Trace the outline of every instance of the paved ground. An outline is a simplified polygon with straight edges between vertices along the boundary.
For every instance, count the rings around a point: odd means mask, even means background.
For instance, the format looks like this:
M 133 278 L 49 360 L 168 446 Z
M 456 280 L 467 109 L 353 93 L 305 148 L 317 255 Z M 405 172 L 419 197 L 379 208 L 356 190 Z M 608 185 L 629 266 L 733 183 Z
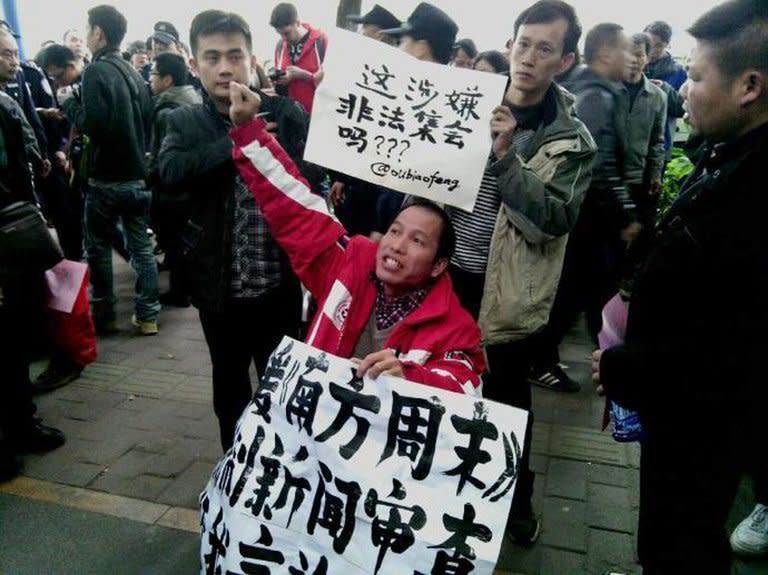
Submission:
M 135 335 L 130 326 L 131 271 L 116 258 L 121 300 L 121 333 L 100 340 L 100 360 L 88 368 L 77 382 L 37 399 L 44 421 L 67 432 L 68 444 L 51 454 L 26 457 L 24 477 L 0 487 L 0 573 L 193 573 L 197 568 L 197 497 L 221 453 L 216 422 L 211 407 L 210 362 L 195 310 L 165 309 L 160 316 L 160 335 L 149 339 Z M 499 562 L 499 573 L 532 574 L 639 573 L 634 551 L 638 497 L 637 446 L 619 444 L 598 430 L 604 403 L 594 396 L 590 385 L 577 394 L 565 395 L 534 388 L 534 408 L 537 420 L 534 430 L 532 465 L 536 473 L 535 507 L 543 518 L 541 541 L 529 548 L 505 543 Z M 563 358 L 576 380 L 588 382 L 590 344 L 575 331 L 565 344 Z M 751 510 L 750 490 L 745 484 L 736 507 L 732 524 Z M 768 561 L 739 566 L 743 574 L 768 573 Z M 45 365 L 36 363 L 32 373 L 38 373 Z

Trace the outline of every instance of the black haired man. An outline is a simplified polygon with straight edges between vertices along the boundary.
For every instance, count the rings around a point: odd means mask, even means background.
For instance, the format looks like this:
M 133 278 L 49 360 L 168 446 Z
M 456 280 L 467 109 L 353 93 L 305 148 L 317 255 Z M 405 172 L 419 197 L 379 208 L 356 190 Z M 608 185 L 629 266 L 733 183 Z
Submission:
M 593 377 L 609 397 L 639 413 L 646 435 L 642 445 L 638 553 L 645 573 L 704 573 L 716 575 L 731 573 L 731 552 L 724 527 L 743 472 L 766 463 L 764 410 L 768 400 L 765 371 L 768 265 L 764 223 L 768 200 L 762 185 L 768 154 L 768 10 L 764 0 L 731 0 L 706 11 L 688 30 L 696 42 L 689 61 L 688 79 L 681 89 L 692 134 L 706 140 L 706 151 L 657 229 L 654 245 L 634 285 L 624 344 L 593 355 Z

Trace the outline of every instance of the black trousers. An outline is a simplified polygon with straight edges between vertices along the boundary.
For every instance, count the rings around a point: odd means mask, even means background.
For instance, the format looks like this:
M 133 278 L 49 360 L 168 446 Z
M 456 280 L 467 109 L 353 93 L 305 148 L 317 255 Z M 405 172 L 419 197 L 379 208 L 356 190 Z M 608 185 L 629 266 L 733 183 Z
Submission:
M 61 168 L 55 166 L 47 178 L 40 180 L 40 189 L 46 213 L 53 221 L 62 250 L 67 259 L 80 262 L 83 258 L 83 220 L 84 208 L 83 191 L 76 185 L 70 186 L 67 180 L 67 176 Z
M 533 351 L 538 344 L 536 335 L 527 338 L 496 345 L 486 345 L 486 352 L 489 372 L 485 380 L 483 391 L 484 397 L 502 403 L 528 411 L 528 417 L 525 434 L 525 442 L 519 467 L 519 472 L 511 511 L 512 515 L 529 515 L 532 511 L 532 500 L 535 476 L 530 469 L 530 456 L 533 420 L 531 385 L 527 379 L 532 363 Z
M 716 437 L 697 437 L 685 442 L 675 438 L 671 429 L 662 440 L 646 441 L 642 448 L 640 477 L 641 481 L 638 538 L 638 553 L 645 575 L 697 574 L 730 575 L 731 553 L 725 526 L 741 477 L 741 470 L 733 455 L 733 448 Z
M 527 377 L 532 364 L 533 351 L 538 347 L 538 336 L 532 336 L 527 338 L 502 344 L 486 346 L 489 373 L 484 376 L 483 395 L 489 399 L 528 411 L 529 415 L 525 435 L 525 441 L 512 508 L 512 515 L 530 515 L 535 476 L 529 466 L 533 419 L 531 389 Z M 476 319 L 478 318 L 484 285 L 484 274 L 469 273 L 451 264 L 450 273 L 455 291 L 462 305 Z
M 39 312 L 43 295 L 42 276 L 18 278 L 5 282 L 2 287 L 3 293 L 3 300 L 0 306 L 0 332 L 9 335 L 0 346 L 0 366 L 2 366 L 2 384 L 0 388 L 0 435 L 8 437 L 32 425 L 36 409 L 32 396 L 32 389 L 29 377 L 29 368 L 33 343 L 42 324 Z
M 269 356 L 284 335 L 297 337 L 300 323 L 301 305 L 301 292 L 298 282 L 294 280 L 253 299 L 229 299 L 221 311 L 200 310 L 199 315 L 211 358 L 213 369 L 213 406 L 219 421 L 221 444 L 225 451 L 233 444 L 235 426 L 242 412 L 250 401 L 253 393 L 249 373 L 250 364 L 254 362 L 259 375 L 263 374 Z

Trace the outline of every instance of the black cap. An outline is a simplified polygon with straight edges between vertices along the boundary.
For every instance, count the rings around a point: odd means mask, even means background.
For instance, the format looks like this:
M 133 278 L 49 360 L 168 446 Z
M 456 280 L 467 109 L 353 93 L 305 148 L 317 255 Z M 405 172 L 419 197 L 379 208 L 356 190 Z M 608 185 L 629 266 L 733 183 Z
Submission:
M 179 35 L 177 30 L 174 25 L 169 22 L 159 21 L 154 26 L 154 32 L 152 36 L 153 39 L 165 45 L 175 44 L 179 42 Z
M 449 60 L 458 30 L 457 24 L 445 12 L 430 4 L 422 2 L 415 9 L 406 22 L 397 28 L 381 30 L 381 33 L 393 35 L 406 35 L 418 40 L 424 40 L 429 44 L 436 59 L 447 64 Z
M 356 15 L 348 16 L 348 20 L 355 23 L 375 25 L 382 29 L 393 28 L 399 27 L 401 23 L 399 19 L 386 9 L 377 4 L 366 14 L 362 15 Z

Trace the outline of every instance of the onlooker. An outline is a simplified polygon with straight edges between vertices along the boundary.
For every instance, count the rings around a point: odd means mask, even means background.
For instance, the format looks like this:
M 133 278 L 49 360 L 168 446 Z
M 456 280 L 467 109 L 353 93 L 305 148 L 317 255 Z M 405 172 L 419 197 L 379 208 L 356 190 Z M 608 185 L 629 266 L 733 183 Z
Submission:
M 273 9 L 269 23 L 281 37 L 275 48 L 274 66 L 280 75 L 276 79 L 278 91 L 301 104 L 310 115 L 316 88 L 323 78 L 322 63 L 325 57 L 328 40 L 324 32 L 300 21 L 295 5 L 288 3 L 280 3 Z
M 394 29 L 385 29 L 382 33 L 400 36 L 399 48 L 419 60 L 442 64 L 449 63 L 458 27 L 450 16 L 438 8 L 422 1 L 414 10 L 405 23 Z M 380 233 L 386 231 L 403 204 L 405 197 L 402 193 L 386 189 L 382 189 L 377 199 L 376 206 L 376 213 L 378 218 L 377 229 Z
M 628 118 L 624 148 L 623 169 L 624 179 L 637 210 L 639 221 L 644 228 L 650 229 L 654 226 L 657 201 L 661 189 L 664 164 L 664 131 L 667 114 L 666 109 L 667 98 L 663 90 L 649 81 L 643 73 L 651 43 L 648 34 L 642 33 L 631 36 L 631 57 L 625 75 L 624 82 L 629 98 Z
M 51 169 L 51 164 L 47 156 L 47 139 L 24 75 L 21 69 L 18 46 L 15 35 L 5 22 L 0 22 L 0 89 L 19 104 L 24 114 L 26 121 L 24 133 L 26 140 L 28 158 L 35 170 L 35 174 L 41 177 L 47 177 Z
M 483 390 L 487 398 L 530 411 L 515 494 L 506 532 L 519 543 L 533 543 L 539 535 L 540 525 L 532 506 L 534 475 L 529 465 L 533 419 L 530 384 L 526 380 L 532 358 L 530 354 L 539 332 L 546 323 L 555 293 L 568 237 L 589 181 L 595 146 L 585 126 L 573 115 L 573 98 L 554 83 L 554 76 L 570 66 L 582 30 L 572 6 L 559 0 L 541 0 L 524 10 L 514 22 L 514 37 L 510 57 L 510 83 L 503 106 L 495 108 L 491 121 L 493 144 L 473 213 L 449 209 L 457 231 L 457 248 L 449 269 L 462 305 L 480 321 L 490 371 Z
M 382 30 L 395 28 L 400 25 L 400 20 L 389 11 L 377 4 L 365 15 L 354 15 L 347 17 L 350 22 L 361 24 L 361 35 L 383 42 L 387 44 L 397 46 L 399 39 L 397 35 L 383 34 Z
M 186 63 L 181 55 L 170 52 L 163 52 L 157 55 L 152 65 L 150 88 L 155 97 L 152 119 L 152 128 L 150 144 L 149 169 L 152 192 L 152 227 L 155 232 L 158 244 L 165 254 L 164 262 L 169 271 L 169 291 L 158 296 L 163 305 L 186 307 L 190 306 L 187 267 L 183 259 L 182 252 L 181 234 L 188 215 L 188 195 L 182 190 L 167 190 L 158 177 L 157 159 L 166 131 L 169 113 L 179 107 L 198 105 L 202 103 L 201 97 L 187 81 L 188 72 Z
M 89 189 L 85 202 L 86 248 L 91 277 L 93 314 L 97 330 L 106 333 L 117 329 L 115 309 L 116 299 L 113 285 L 111 241 L 119 219 L 122 223 L 131 263 L 137 276 L 133 323 L 144 336 L 158 333 L 157 317 L 160 307 L 157 284 L 157 267 L 147 229 L 151 193 L 146 188 L 147 171 L 145 157 L 151 111 L 149 95 L 141 76 L 121 56 L 118 48 L 126 32 L 126 19 L 113 6 L 101 5 L 89 10 L 87 42 L 94 59 L 84 72 L 81 95 L 75 95 L 62 104 L 63 110 L 75 127 L 89 137 Z
M 601 326 L 601 314 L 604 304 L 616 293 L 623 268 L 622 262 L 627 243 L 634 239 L 640 231 L 634 206 L 627 190 L 624 159 L 626 146 L 628 111 L 628 98 L 622 83 L 627 63 L 628 41 L 620 25 L 604 22 L 591 29 L 585 39 L 584 55 L 587 66 L 571 85 L 570 90 L 576 97 L 575 112 L 588 128 L 597 145 L 597 154 L 589 187 L 568 243 L 557 293 L 547 326 L 540 336 L 529 380 L 534 384 L 554 391 L 575 392 L 580 391 L 580 384 L 569 376 L 559 364 L 558 346 L 581 312 L 586 312 L 588 331 L 595 341 Z
M 658 227 L 654 245 L 634 285 L 624 344 L 593 354 L 593 377 L 610 399 L 638 412 L 646 436 L 641 445 L 638 554 L 645 573 L 731 574 L 731 556 L 725 526 L 742 473 L 766 462 L 764 410 L 768 402 L 768 387 L 765 383 L 765 321 L 768 316 L 768 258 L 764 223 L 768 197 L 757 183 L 763 179 L 768 155 L 768 15 L 764 0 L 730 0 L 707 11 L 687 30 L 696 41 L 689 63 L 689 77 L 681 90 L 693 136 L 706 138 L 707 150 Z
M 509 59 L 502 52 L 496 51 L 487 51 L 481 53 L 476 56 L 472 66 L 473 69 L 486 72 L 509 75 Z
M 66 31 L 63 37 L 63 44 L 73 52 L 79 65 L 84 66 L 90 63 L 87 56 L 88 56 L 84 39 L 78 29 L 71 29 Z
M 301 290 L 285 255 L 274 240 L 259 208 L 233 164 L 230 128 L 231 82 L 248 83 L 254 62 L 250 27 L 239 15 L 209 9 L 197 15 L 192 21 L 190 39 L 193 56 L 192 65 L 204 88 L 203 105 L 182 107 L 167 115 L 166 132 L 158 157 L 160 181 L 172 190 L 187 192 L 189 216 L 182 233 L 183 249 L 188 262 L 192 303 L 197 307 L 213 365 L 213 404 L 219 423 L 221 443 L 225 450 L 231 446 L 236 422 L 252 396 L 249 368 L 252 362 L 262 375 L 269 356 L 284 335 L 298 336 L 301 308 Z M 303 137 L 294 124 L 285 125 L 287 115 L 301 107 L 290 99 L 264 97 L 265 101 L 274 102 L 268 121 L 277 123 L 278 134 L 285 134 L 287 125 L 292 137 Z M 285 110 L 278 115 L 274 113 L 278 106 Z
M 152 40 L 152 44 L 153 58 L 156 58 L 160 53 L 169 52 L 180 54 L 179 43 L 179 35 L 177 30 L 174 25 L 169 22 L 161 21 L 154 25 Z
M 682 65 L 676 62 L 668 50 L 672 36 L 672 28 L 664 21 L 654 21 L 643 30 L 651 39 L 651 48 L 648 53 L 648 61 L 645 71 L 646 76 L 650 79 L 669 84 L 671 88 L 670 92 L 676 92 L 681 88 L 687 77 L 685 69 Z M 674 143 L 674 137 L 677 130 L 676 126 L 678 118 L 682 117 L 682 110 L 672 102 L 675 96 L 670 96 L 670 101 L 667 108 L 667 122 L 665 128 L 665 141 L 664 145 L 667 161 L 670 157 L 669 153 Z
M 33 319 L 44 295 L 42 276 L 7 276 L 6 262 L 0 261 L 0 330 L 8 336 L 0 347 L 0 361 L 3 371 L 2 399 L 0 403 L 0 481 L 5 481 L 20 473 L 21 464 L 17 457 L 21 453 L 49 451 L 63 445 L 65 438 L 61 431 L 43 425 L 35 415 L 36 407 L 32 399 L 32 389 L 29 378 L 30 354 L 36 323 Z M 18 103 L 4 93 L 0 93 L 0 144 L 2 148 L 0 155 L 0 209 L 16 201 L 35 201 L 32 175 L 28 168 L 30 160 L 27 156 L 24 132 L 31 130 Z
M 339 173 L 331 173 L 331 185 L 328 198 L 334 207 L 335 213 L 350 234 L 355 235 L 359 234 L 375 239 L 385 232 L 394 214 L 402 203 L 403 195 L 383 187 Z M 361 31 L 363 35 L 390 45 L 397 45 L 400 35 L 383 32 L 400 26 L 401 22 L 391 13 L 377 4 L 368 14 L 348 17 L 350 21 L 360 23 L 362 27 Z M 391 209 L 385 209 L 388 204 L 392 204 Z M 386 205 L 380 206 L 380 201 Z
M 450 64 L 453 66 L 461 68 L 472 68 L 474 60 L 479 53 L 473 40 L 466 38 L 457 41 L 453 46 Z
M 141 73 L 142 71 L 150 62 L 149 56 L 147 52 L 145 41 L 140 40 L 129 43 L 128 52 L 130 55 L 130 62 L 134 69 Z M 149 80 L 145 78 L 145 80 Z
M 440 9 L 423 1 L 414 10 L 406 22 L 394 29 L 387 29 L 382 32 L 400 36 L 399 48 L 419 60 L 444 64 L 449 64 L 458 28 L 454 20 Z

